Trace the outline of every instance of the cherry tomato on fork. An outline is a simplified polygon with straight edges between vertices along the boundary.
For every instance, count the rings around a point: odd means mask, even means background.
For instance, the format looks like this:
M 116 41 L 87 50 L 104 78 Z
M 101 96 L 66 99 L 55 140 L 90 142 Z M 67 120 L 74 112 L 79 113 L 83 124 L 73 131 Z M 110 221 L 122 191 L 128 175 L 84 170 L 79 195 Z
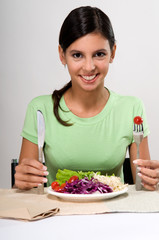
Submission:
M 71 183 L 78 179 L 78 176 L 74 176 L 70 177 L 70 179 L 68 181 L 68 183 Z
M 143 123 L 143 119 L 139 116 L 136 116 L 134 119 L 134 123 L 138 125 L 142 124 Z

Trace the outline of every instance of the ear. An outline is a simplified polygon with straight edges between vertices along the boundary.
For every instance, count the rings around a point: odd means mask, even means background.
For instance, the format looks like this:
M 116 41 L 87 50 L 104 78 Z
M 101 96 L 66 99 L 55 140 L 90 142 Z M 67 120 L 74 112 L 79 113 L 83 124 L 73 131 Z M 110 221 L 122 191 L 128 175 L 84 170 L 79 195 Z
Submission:
M 110 61 L 108 62 L 112 63 L 114 59 L 116 50 L 116 45 L 115 43 L 111 52 L 111 54 Z
M 64 52 L 61 46 L 59 44 L 58 49 L 59 53 L 59 57 L 63 65 L 66 65 L 66 61 Z

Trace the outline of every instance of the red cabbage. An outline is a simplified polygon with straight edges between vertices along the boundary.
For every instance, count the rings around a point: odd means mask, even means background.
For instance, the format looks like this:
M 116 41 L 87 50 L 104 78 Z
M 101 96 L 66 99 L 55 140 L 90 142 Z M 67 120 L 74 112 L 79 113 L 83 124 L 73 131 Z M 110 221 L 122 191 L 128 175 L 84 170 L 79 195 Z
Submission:
M 66 185 L 60 192 L 64 193 L 75 194 L 91 194 L 95 192 L 106 193 L 108 193 L 113 192 L 112 188 L 106 184 L 100 182 L 96 179 L 92 178 L 91 179 L 90 181 L 87 177 L 84 178 L 79 180 L 79 179 L 76 180 L 71 183 L 68 183 L 66 180 Z

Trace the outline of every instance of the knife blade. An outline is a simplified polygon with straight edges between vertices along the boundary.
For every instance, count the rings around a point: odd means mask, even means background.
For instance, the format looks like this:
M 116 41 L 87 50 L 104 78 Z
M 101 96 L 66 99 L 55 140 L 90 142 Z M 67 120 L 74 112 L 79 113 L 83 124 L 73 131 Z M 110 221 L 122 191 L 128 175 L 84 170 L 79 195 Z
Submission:
M 41 111 L 39 109 L 37 112 L 37 124 L 38 140 L 38 159 L 43 165 L 43 150 L 45 135 L 45 123 L 43 115 Z M 38 186 L 38 194 L 44 194 L 44 183 L 42 183 L 42 184 Z

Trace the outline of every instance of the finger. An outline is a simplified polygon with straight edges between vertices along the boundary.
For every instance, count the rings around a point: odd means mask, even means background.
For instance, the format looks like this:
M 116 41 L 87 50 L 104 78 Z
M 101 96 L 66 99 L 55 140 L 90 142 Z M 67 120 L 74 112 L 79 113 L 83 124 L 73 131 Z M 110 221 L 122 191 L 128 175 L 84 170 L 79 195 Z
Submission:
M 148 190 L 153 191 L 157 190 L 156 189 L 156 186 L 149 185 L 146 183 L 142 182 L 143 187 Z
M 32 188 L 40 186 L 39 185 L 39 183 L 35 183 L 34 181 L 34 183 L 30 182 L 28 182 L 16 180 L 15 183 L 16 187 L 17 187 L 22 190 L 32 189 Z
M 141 166 L 150 168 L 154 169 L 159 168 L 159 161 L 157 160 L 147 160 L 137 159 L 133 161 L 133 163 L 138 165 Z
M 138 169 L 140 172 L 141 173 L 150 177 L 155 178 L 159 178 L 159 169 L 151 169 L 142 167 L 138 167 Z
M 145 175 L 140 172 L 139 171 L 138 175 L 142 180 L 143 182 L 148 184 L 149 185 L 156 185 L 158 183 L 159 179 L 157 178 L 153 178 Z
M 49 172 L 44 170 L 40 170 L 31 166 L 27 165 L 23 165 L 21 164 L 17 166 L 15 170 L 16 173 L 31 174 L 33 175 L 46 176 L 50 173 Z
M 30 159 L 24 158 L 23 160 L 22 158 L 20 165 L 26 165 L 31 166 L 35 168 L 43 170 L 47 170 L 47 167 L 37 160 L 35 159 Z
M 40 184 L 41 183 L 45 183 L 47 182 L 47 178 L 34 175 L 29 174 L 15 173 L 15 182 L 18 181 L 20 181 L 27 182 Z

